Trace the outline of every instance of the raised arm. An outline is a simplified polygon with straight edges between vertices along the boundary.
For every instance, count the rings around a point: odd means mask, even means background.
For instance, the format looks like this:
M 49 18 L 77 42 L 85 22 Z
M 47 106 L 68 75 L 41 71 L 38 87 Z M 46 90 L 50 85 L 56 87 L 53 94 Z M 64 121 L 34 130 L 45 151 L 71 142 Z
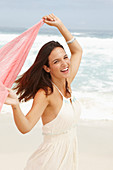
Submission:
M 74 40 L 72 43 L 68 44 L 69 50 L 70 48 L 71 55 L 70 62 L 71 62 L 70 66 L 71 64 L 70 69 L 70 76 L 68 80 L 70 84 L 71 84 L 71 83 L 75 77 L 79 68 L 81 60 L 82 54 L 82 49 L 80 45 L 77 40 Z M 60 32 L 63 36 L 65 38 L 66 42 L 72 40 L 73 38 L 72 34 L 69 31 L 65 26 L 60 19 L 53 14 L 48 15 L 43 17 L 45 23 L 51 26 L 53 26 L 57 27 Z
M 25 117 L 24 114 L 23 114 L 19 105 L 19 102 L 17 96 L 14 92 L 13 90 L 9 89 L 7 90 L 9 90 L 9 94 L 5 102 L 5 104 L 11 105 L 13 110 L 14 120 L 16 125 L 20 132 L 24 134 L 30 131 L 35 125 L 39 120 L 44 111 L 48 104 L 49 103 L 44 91 L 45 90 L 40 89 L 36 94 L 34 98 L 32 106 L 30 110 L 26 115 Z

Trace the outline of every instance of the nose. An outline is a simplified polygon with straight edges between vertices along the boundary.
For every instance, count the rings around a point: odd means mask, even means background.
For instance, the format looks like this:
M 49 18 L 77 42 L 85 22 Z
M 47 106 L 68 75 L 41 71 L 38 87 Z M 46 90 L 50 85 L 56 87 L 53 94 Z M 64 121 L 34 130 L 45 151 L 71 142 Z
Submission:
M 67 66 L 67 62 L 64 60 L 62 60 L 61 65 L 62 67 L 66 67 Z

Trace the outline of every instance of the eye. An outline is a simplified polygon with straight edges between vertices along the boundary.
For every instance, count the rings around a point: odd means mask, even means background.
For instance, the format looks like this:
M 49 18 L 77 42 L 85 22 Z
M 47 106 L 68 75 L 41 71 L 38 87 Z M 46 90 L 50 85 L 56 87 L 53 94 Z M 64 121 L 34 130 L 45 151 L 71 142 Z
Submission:
M 68 58 L 68 56 L 65 56 L 64 59 Z
M 59 61 L 57 60 L 53 63 L 55 64 Z

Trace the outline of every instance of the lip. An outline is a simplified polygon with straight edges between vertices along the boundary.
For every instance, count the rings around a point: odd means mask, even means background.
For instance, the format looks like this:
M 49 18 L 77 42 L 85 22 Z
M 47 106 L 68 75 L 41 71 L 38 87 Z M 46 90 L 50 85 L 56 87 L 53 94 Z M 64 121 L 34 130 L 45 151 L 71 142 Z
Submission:
M 69 67 L 68 70 L 67 70 L 63 72 L 61 71 L 64 75 L 65 74 L 69 73 Z M 65 70 L 67 68 L 66 66 Z
M 69 70 L 69 67 L 65 67 L 67 68 L 63 68 L 63 69 L 59 71 L 63 72 L 61 71 L 68 68 Z

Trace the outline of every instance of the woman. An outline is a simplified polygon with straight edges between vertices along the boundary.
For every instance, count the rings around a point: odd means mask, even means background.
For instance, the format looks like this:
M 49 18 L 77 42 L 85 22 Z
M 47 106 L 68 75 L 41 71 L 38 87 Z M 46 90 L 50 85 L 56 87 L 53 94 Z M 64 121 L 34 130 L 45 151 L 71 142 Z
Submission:
M 76 129 L 75 129 L 80 112 L 79 104 L 72 94 L 71 89 L 71 84 L 76 75 L 79 68 L 80 63 L 82 55 L 82 49 L 79 44 L 67 29 L 58 17 L 53 14 L 51 14 L 43 17 L 43 22 L 51 26 L 54 26 L 58 29 L 65 39 L 69 47 L 71 54 L 71 58 L 69 59 L 62 45 L 55 41 L 51 41 L 44 45 L 40 50 L 33 65 L 31 66 L 29 70 L 22 75 L 16 82 L 17 86 L 12 89 L 18 89 L 16 93 L 20 95 L 18 99 L 17 96 L 13 90 L 9 89 L 9 94 L 6 100 L 5 104 L 8 104 L 12 106 L 14 118 L 16 125 L 20 132 L 24 134 L 28 132 L 33 128 L 40 118 L 42 118 L 43 125 L 42 130 L 44 137 L 43 143 L 39 147 L 37 151 L 31 156 L 27 163 L 25 170 L 77 170 L 77 148 Z M 25 117 L 19 105 L 19 101 L 24 100 L 26 101 L 33 98 L 33 103 L 31 108 Z

